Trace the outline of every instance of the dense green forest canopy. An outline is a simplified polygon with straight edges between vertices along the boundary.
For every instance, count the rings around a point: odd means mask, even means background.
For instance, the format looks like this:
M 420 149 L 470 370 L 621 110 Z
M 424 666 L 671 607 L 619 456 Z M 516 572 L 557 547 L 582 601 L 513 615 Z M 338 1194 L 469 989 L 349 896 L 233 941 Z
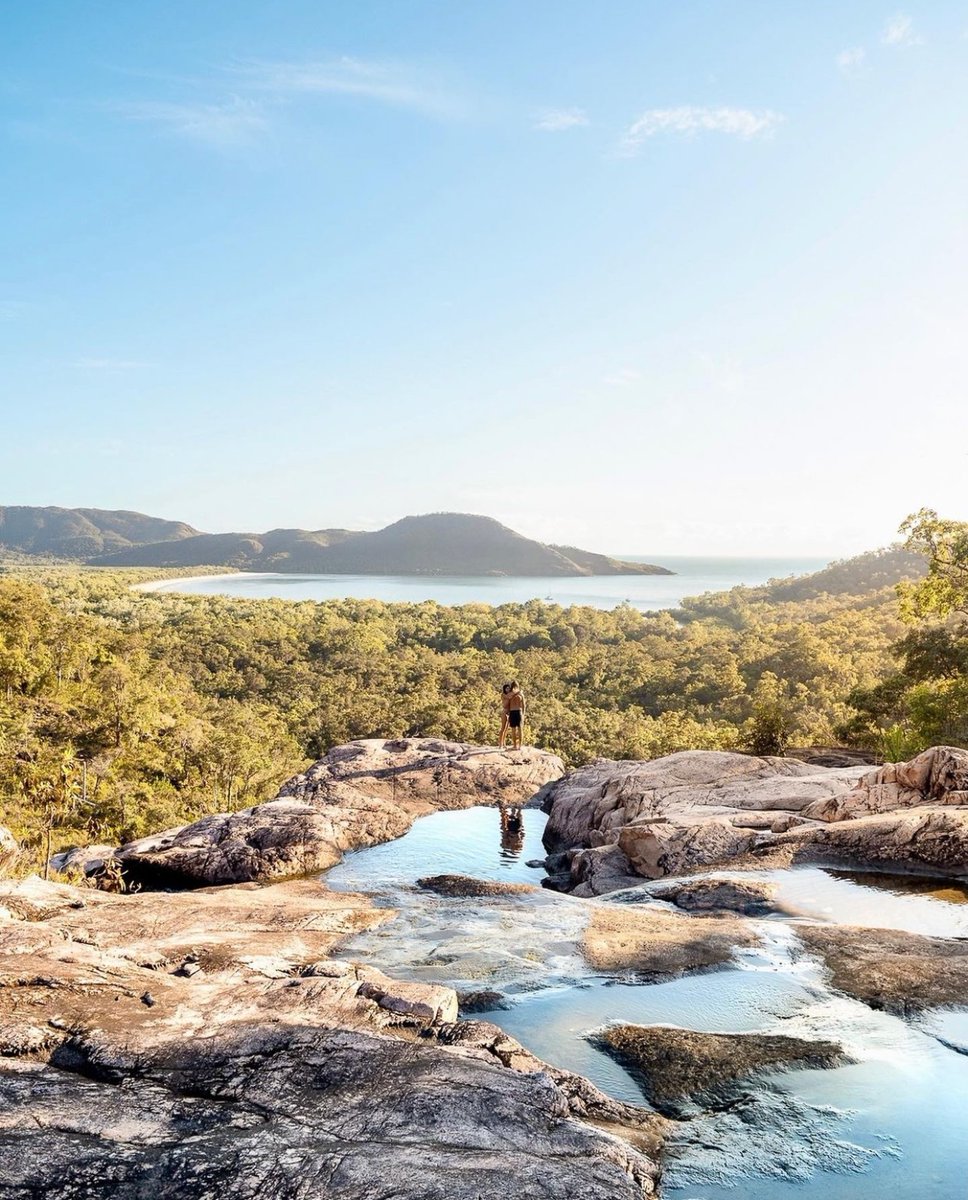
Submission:
M 354 600 L 310 602 L 236 600 L 131 590 L 158 571 L 10 563 L 0 570 L 0 820 L 38 852 L 49 836 L 53 849 L 85 841 L 117 842 L 199 816 L 268 798 L 281 781 L 335 744 L 364 736 L 430 735 L 487 743 L 496 740 L 499 684 L 515 676 L 529 694 L 529 740 L 579 764 L 597 756 L 643 759 L 685 748 L 749 748 L 764 751 L 849 740 L 886 752 L 967 736 L 949 697 L 965 695 L 968 642 L 958 619 L 922 606 L 910 629 L 902 623 L 895 582 L 907 574 L 913 594 L 932 585 L 914 529 L 910 548 L 862 556 L 811 578 L 688 599 L 679 610 L 643 613 L 626 606 L 609 611 L 544 603 L 448 606 Z

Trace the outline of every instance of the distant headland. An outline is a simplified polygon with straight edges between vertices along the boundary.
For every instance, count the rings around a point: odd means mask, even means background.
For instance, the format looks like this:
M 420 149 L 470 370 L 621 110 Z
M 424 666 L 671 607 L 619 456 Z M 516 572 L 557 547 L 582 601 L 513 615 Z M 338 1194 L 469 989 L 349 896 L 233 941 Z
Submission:
M 502 576 L 670 575 L 675 573 L 656 564 L 630 562 L 571 546 L 546 544 L 524 537 L 490 517 L 460 513 L 437 513 L 407 516 L 378 531 L 277 529 L 262 533 L 204 533 L 183 522 L 159 519 L 135 512 L 80 508 L 0 506 L 0 550 L 80 561 L 91 565 L 167 567 L 222 566 L 244 571 L 319 574 Z

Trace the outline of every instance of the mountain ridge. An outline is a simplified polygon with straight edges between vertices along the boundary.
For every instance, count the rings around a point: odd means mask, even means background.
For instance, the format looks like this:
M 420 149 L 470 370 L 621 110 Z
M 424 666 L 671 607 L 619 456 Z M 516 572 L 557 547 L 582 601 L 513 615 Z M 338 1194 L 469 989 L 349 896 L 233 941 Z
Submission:
M 197 536 L 200 532 L 186 523 L 148 516 L 131 510 L 105 510 L 94 508 L 68 508 L 57 506 L 0 506 L 0 547 L 25 553 L 89 560 L 99 555 L 135 545 L 156 544 Z
M 165 567 L 222 566 L 248 571 L 315 574 L 580 576 L 630 574 L 674 574 L 665 568 L 650 563 L 632 563 L 572 546 L 550 545 L 528 538 L 487 516 L 445 512 L 406 516 L 375 532 L 334 529 L 311 530 L 278 528 L 264 532 L 204 533 L 182 522 L 168 521 L 125 510 L 0 507 L 0 547 L 17 552 L 75 558 L 92 565 Z

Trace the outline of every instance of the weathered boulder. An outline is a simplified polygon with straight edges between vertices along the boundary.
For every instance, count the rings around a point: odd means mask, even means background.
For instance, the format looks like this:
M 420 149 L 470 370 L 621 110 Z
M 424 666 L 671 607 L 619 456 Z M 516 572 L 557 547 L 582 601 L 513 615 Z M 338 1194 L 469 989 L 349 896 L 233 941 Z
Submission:
M 486 1051 L 413 1043 L 358 1030 L 234 1025 L 223 1031 L 134 1056 L 123 1043 L 72 1041 L 56 1057 L 56 1067 L 32 1063 L 0 1073 L 0 1190 L 11 1196 L 42 1196 L 50 1200 L 149 1195 L 164 1200 L 206 1200 L 219 1193 L 290 1200 L 316 1194 L 342 1200 L 391 1195 L 402 1200 L 477 1200 L 482 1194 L 520 1200 L 636 1200 L 654 1194 L 655 1166 L 629 1143 L 574 1117 L 568 1093 L 545 1071 L 511 1071 Z
M 702 1032 L 676 1027 L 617 1024 L 608 1026 L 592 1037 L 593 1042 L 628 1068 L 654 1106 L 664 1114 L 676 1117 L 688 1114 L 692 1100 L 708 1106 L 729 1100 L 734 1082 L 765 1071 L 797 1067 L 824 1068 L 841 1065 L 849 1061 L 840 1045 L 827 1041 L 811 1041 L 780 1035 L 760 1033 L 724 1034 Z
M 484 1051 L 506 1066 L 517 1070 L 547 1072 L 567 1096 L 570 1110 L 577 1115 L 593 1120 L 597 1127 L 617 1131 L 621 1137 L 654 1157 L 661 1151 L 662 1135 L 668 1131 L 668 1123 L 654 1112 L 610 1098 L 583 1077 L 544 1063 L 499 1027 L 482 1020 L 465 1020 L 451 1025 L 443 1025 L 434 1030 L 434 1036 L 440 1044 L 462 1047 L 470 1051 Z
M 6 873 L 16 860 L 19 854 L 19 845 L 8 828 L 0 825 L 0 875 Z
M 808 805 L 849 791 L 863 771 L 863 766 L 836 770 L 813 767 L 796 760 L 758 757 L 717 751 L 691 751 L 646 762 L 599 761 L 566 776 L 546 789 L 545 807 L 551 812 L 544 837 L 549 850 L 615 845 L 636 874 L 649 878 L 675 875 L 739 858 L 759 845 L 764 831 L 787 828 Z
M 650 761 L 599 761 L 570 773 L 547 789 L 545 803 L 551 814 L 544 836 L 548 850 L 616 843 L 621 830 L 633 824 L 647 826 L 665 821 L 684 826 L 698 825 L 717 816 L 727 823 L 741 811 L 797 813 L 813 802 L 848 792 L 867 768 L 860 766 L 836 770 L 813 767 L 793 759 L 754 756 L 718 751 L 686 751 Z
M 490 989 L 458 992 L 459 1012 L 464 1013 L 477 1013 L 493 1011 L 508 1007 L 508 1001 L 503 993 Z
M 128 877 L 148 886 L 193 886 L 286 878 L 323 870 L 337 863 L 345 851 L 390 840 L 405 833 L 416 818 L 430 812 L 498 802 L 519 803 L 533 796 L 545 783 L 560 776 L 564 768 L 560 757 L 538 750 L 505 751 L 431 739 L 408 739 L 395 741 L 363 740 L 336 748 L 307 771 L 284 784 L 275 800 L 235 813 L 222 813 L 124 845 L 116 852 Z
M 746 878 L 708 877 L 671 881 L 649 886 L 649 894 L 656 899 L 670 902 L 687 911 L 700 912 L 725 910 L 746 915 L 761 915 L 773 911 L 778 885 L 761 880 Z
M 390 801 L 394 806 L 411 807 L 422 813 L 485 803 L 517 804 L 536 796 L 542 787 L 564 774 L 564 764 L 558 756 L 532 747 L 514 751 L 429 738 L 392 739 L 363 739 L 336 747 L 302 774 L 290 780 L 280 788 L 279 797 L 294 797 L 316 805 L 329 803 L 330 789 L 335 782 L 364 787 L 368 795 Z
M 569 871 L 561 890 L 566 890 L 579 897 L 586 898 L 606 894 L 636 885 L 638 880 L 627 857 L 617 845 L 605 845 L 573 852 L 570 856 Z
M 667 817 L 656 820 L 639 819 L 619 830 L 618 846 L 639 876 L 656 879 L 666 875 L 676 875 L 714 863 L 724 862 L 737 858 L 751 850 L 757 840 L 754 832 L 737 829 L 728 818 L 717 814 L 703 820 L 679 823 Z
M 550 816 L 544 837 L 548 849 L 569 852 L 570 876 L 556 878 L 556 885 L 570 890 L 588 881 L 582 894 L 601 894 L 610 889 L 609 872 L 594 866 L 624 861 L 635 874 L 649 879 L 685 875 L 720 866 L 785 866 L 793 862 L 835 862 L 919 870 L 952 876 L 968 876 L 968 751 L 939 746 L 904 764 L 889 764 L 872 772 L 862 763 L 843 768 L 821 768 L 792 760 L 713 752 L 685 752 L 649 762 L 598 762 L 568 775 L 546 789 Z M 627 887 L 613 867 L 616 887 Z M 587 860 L 583 873 L 574 866 Z
M 794 861 L 868 865 L 885 869 L 923 871 L 951 877 L 968 877 L 968 807 L 944 807 L 909 808 L 796 829 L 777 838 L 775 842 L 794 848 Z
M 51 865 L 55 870 L 66 873 L 75 872 L 86 876 L 97 875 L 103 871 L 107 863 L 115 861 L 116 847 L 104 844 L 98 844 L 77 848 L 51 856 Z
M 794 747 L 787 750 L 786 755 L 815 767 L 830 767 L 835 768 L 860 766 L 861 768 L 874 766 L 881 761 L 872 751 L 856 748 L 811 746 L 813 747 Z
M 908 762 L 887 764 L 865 774 L 851 791 L 814 802 L 803 810 L 805 823 L 776 838 L 776 843 L 794 847 L 794 861 L 821 861 L 861 864 L 930 872 L 950 876 L 968 876 L 968 751 L 940 745 L 924 752 Z
M 341 805 L 322 811 L 306 803 L 290 799 L 276 800 L 234 813 L 221 813 L 123 845 L 116 853 L 128 878 L 146 887 L 170 886 L 186 887 L 288 878 L 324 870 L 339 862 L 344 850 L 354 847 L 353 831 L 365 796 L 353 788 L 346 788 Z M 381 805 L 375 820 L 388 839 L 404 833 L 409 823 L 402 811 L 389 811 Z
M 853 790 L 822 800 L 815 801 L 803 811 L 804 816 L 825 821 L 842 821 L 868 815 L 924 806 L 968 806 L 968 750 L 945 746 L 938 746 L 925 751 L 906 763 L 888 763 L 864 775 Z
M 438 985 L 383 979 L 379 980 L 367 979 L 359 986 L 358 995 L 375 1001 L 382 1008 L 390 1012 L 432 1023 L 456 1021 L 458 1014 L 458 999 L 453 989 Z

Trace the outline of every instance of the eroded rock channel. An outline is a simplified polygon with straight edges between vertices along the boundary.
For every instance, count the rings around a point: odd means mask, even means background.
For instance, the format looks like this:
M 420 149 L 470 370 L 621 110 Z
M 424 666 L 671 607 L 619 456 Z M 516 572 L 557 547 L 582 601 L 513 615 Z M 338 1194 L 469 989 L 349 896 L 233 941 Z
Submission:
M 602 763 L 564 777 L 560 762 L 533 750 L 512 754 L 426 740 L 343 746 L 286 787 L 275 802 L 73 859 L 96 875 L 105 856 L 116 856 L 146 889 L 129 896 L 33 880 L 0 884 L 0 1194 L 13 1197 L 213 1197 L 227 1187 L 248 1197 L 602 1197 L 818 1197 L 854 1200 L 882 1187 L 903 1200 L 959 1197 L 968 1163 L 963 1133 L 968 1107 L 968 892 L 967 754 L 942 748 L 881 773 L 699 752 L 648 763 Z

